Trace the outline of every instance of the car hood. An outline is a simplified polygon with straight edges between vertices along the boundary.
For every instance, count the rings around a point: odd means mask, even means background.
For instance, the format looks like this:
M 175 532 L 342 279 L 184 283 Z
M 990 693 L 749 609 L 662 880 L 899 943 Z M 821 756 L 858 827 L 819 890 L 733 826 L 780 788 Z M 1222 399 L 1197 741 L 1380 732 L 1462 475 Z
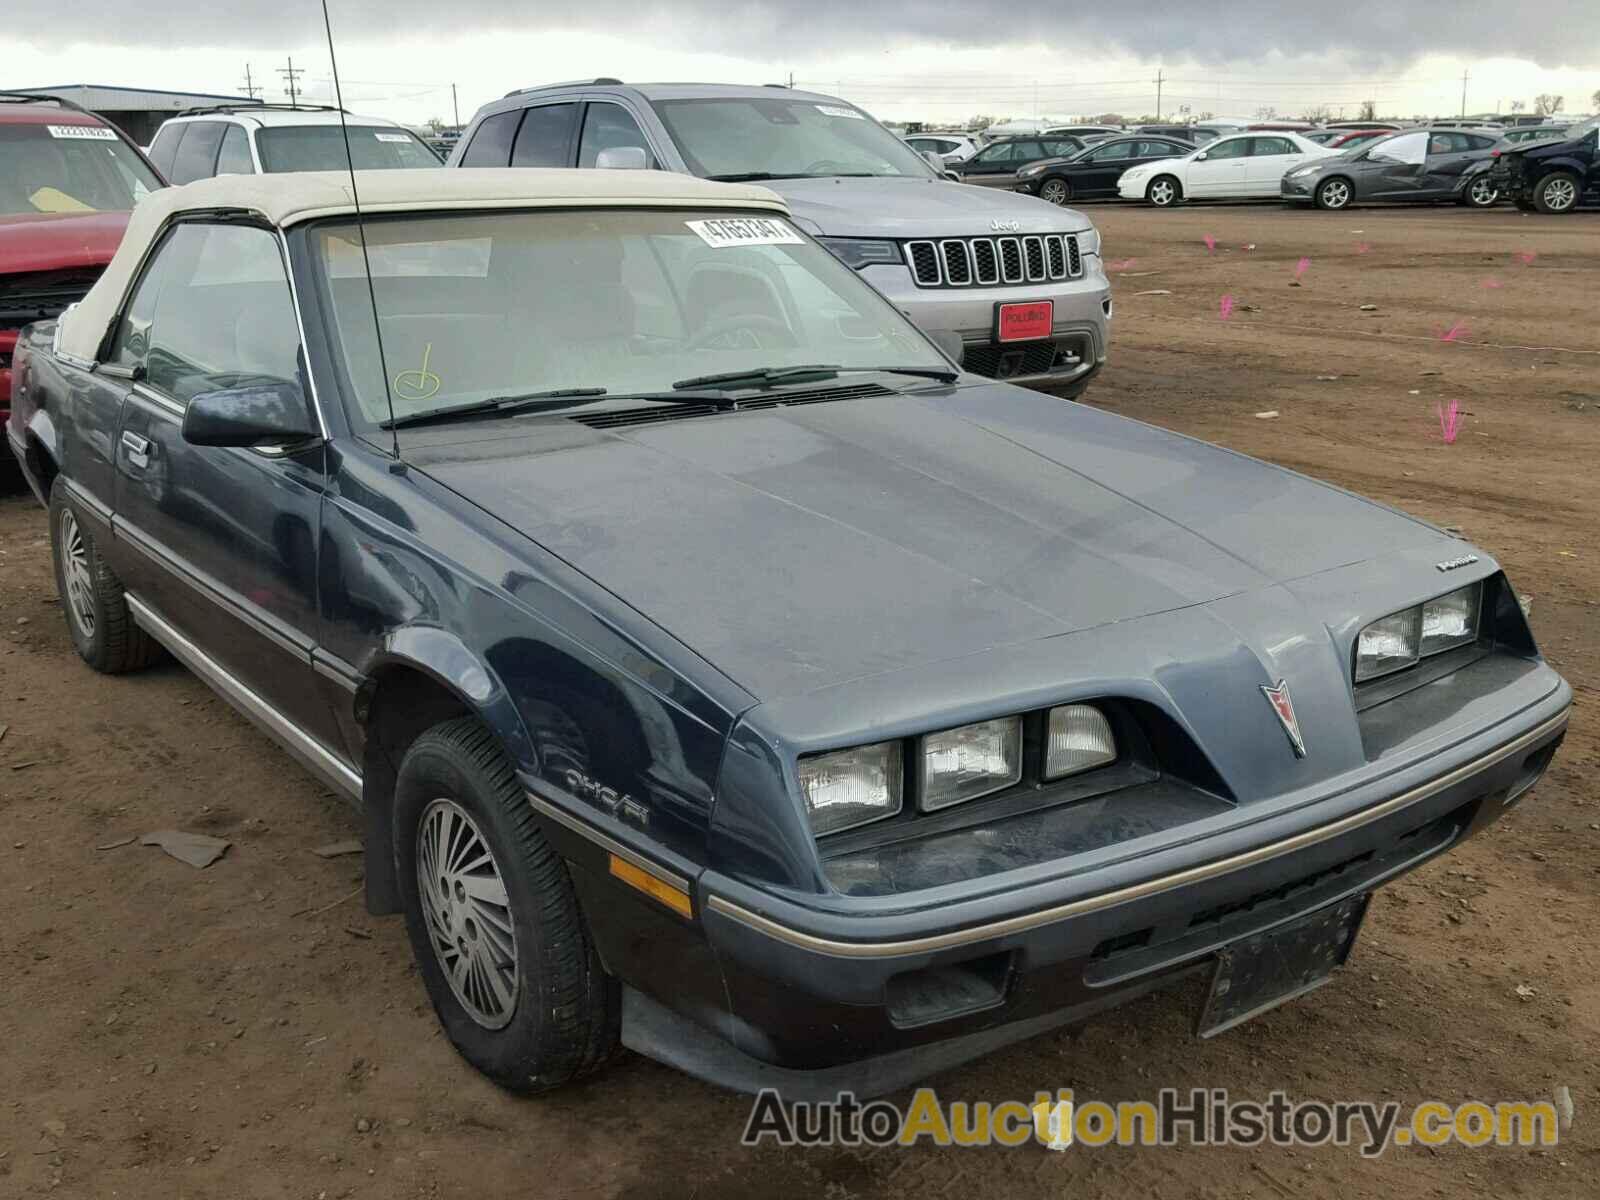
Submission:
M 407 433 L 407 461 L 555 554 L 678 638 L 760 700 L 794 695 L 868 675 L 950 659 L 1196 605 L 1432 542 L 1460 546 L 1440 531 L 1376 504 L 1235 453 L 1040 393 L 997 384 L 957 387 L 596 429 L 569 418 L 522 418 Z
M 794 216 L 812 232 L 824 237 L 907 238 L 977 236 L 1001 232 L 1041 233 L 1085 231 L 1092 226 L 1084 214 L 1006 189 L 990 189 L 931 178 L 897 177 L 828 177 L 764 182 L 787 201 Z
M 104 265 L 109 263 L 121 241 L 130 216 L 129 212 L 94 212 L 79 214 L 0 214 L 0 273 L 17 273 Z

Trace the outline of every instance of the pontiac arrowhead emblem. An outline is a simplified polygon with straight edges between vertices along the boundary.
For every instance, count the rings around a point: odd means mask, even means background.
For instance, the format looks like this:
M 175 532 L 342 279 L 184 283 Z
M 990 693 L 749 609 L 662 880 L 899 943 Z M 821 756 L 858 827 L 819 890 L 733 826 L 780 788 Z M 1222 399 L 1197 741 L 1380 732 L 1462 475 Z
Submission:
M 1286 680 L 1280 679 L 1275 687 L 1260 685 L 1263 693 L 1271 705 L 1283 728 L 1297 757 L 1306 758 L 1307 752 Z

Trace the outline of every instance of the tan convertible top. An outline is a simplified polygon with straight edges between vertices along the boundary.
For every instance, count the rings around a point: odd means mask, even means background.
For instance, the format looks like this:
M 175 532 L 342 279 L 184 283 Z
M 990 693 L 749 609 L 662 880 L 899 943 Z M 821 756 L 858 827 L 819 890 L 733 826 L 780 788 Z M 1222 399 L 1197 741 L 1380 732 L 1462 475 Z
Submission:
M 505 169 L 441 169 L 361 171 L 356 175 L 362 213 L 542 207 L 625 207 L 744 208 L 788 212 L 785 203 L 767 188 L 715 183 L 682 174 L 651 170 Z M 80 361 L 92 362 L 148 249 L 172 216 L 222 209 L 247 210 L 280 227 L 355 211 L 348 172 L 312 172 L 216 177 L 153 192 L 138 203 L 115 257 L 83 300 L 61 317 L 58 350 Z

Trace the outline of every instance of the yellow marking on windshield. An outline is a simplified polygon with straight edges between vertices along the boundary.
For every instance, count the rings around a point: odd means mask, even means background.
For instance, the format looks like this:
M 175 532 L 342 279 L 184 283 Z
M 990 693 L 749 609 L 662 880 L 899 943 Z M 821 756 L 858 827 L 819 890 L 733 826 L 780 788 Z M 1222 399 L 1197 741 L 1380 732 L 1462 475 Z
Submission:
M 442 386 L 441 378 L 429 370 L 429 362 L 431 355 L 431 343 L 426 343 L 421 368 L 414 370 L 405 370 L 398 373 L 393 380 L 393 386 L 396 398 L 413 401 L 427 400 L 437 394 Z
M 38 189 L 27 198 L 37 211 L 47 213 L 96 212 L 93 207 L 67 194 L 52 186 L 46 186 Z

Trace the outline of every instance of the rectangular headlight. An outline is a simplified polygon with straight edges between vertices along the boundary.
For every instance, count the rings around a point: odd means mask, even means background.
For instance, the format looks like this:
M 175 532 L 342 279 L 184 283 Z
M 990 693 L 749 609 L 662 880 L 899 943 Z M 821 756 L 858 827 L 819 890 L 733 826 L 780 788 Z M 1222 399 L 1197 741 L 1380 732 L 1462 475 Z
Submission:
M 887 742 L 801 758 L 797 764 L 800 783 L 814 834 L 820 836 L 888 817 L 900 811 L 902 800 L 902 768 L 900 743 Z
M 1358 683 L 1388 674 L 1412 665 L 1418 661 L 1420 653 L 1421 607 L 1406 610 L 1381 619 L 1361 630 L 1358 639 L 1354 681 Z
M 898 265 L 902 263 L 898 245 L 892 241 L 840 238 L 819 238 L 818 241 L 848 266 L 858 270 L 873 265 Z
M 1115 741 L 1109 722 L 1100 710 L 1090 705 L 1074 704 L 1051 709 L 1048 716 L 1044 776 L 1048 779 L 1058 778 L 1114 762 L 1117 756 Z
M 1424 657 L 1476 641 L 1481 591 L 1481 585 L 1473 584 L 1428 602 L 1422 606 L 1420 654 Z
M 982 722 L 927 735 L 922 739 L 923 761 L 920 808 L 924 811 L 932 811 L 988 794 L 1018 782 L 1021 775 L 1021 717 L 1012 717 Z

